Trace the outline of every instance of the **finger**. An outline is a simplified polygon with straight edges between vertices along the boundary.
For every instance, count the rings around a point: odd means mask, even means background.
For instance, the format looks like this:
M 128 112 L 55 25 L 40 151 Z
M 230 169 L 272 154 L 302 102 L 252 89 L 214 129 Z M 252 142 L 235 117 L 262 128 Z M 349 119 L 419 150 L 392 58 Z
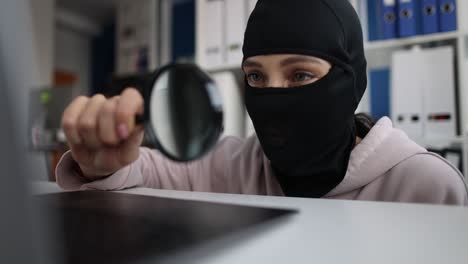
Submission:
M 137 90 L 133 88 L 128 88 L 122 93 L 117 106 L 116 115 L 117 129 L 117 133 L 120 139 L 125 139 L 129 137 L 135 127 L 135 116 L 138 114 L 143 114 L 144 108 L 144 103 L 143 98 Z
M 84 96 L 80 96 L 75 99 L 72 102 L 65 110 L 62 117 L 62 127 L 65 133 L 67 140 L 70 144 L 76 145 L 81 144 L 82 140 L 78 132 L 78 121 L 81 114 L 89 100 L 89 98 Z
M 115 97 L 106 101 L 102 107 L 99 117 L 98 132 L 99 140 L 105 144 L 110 145 L 117 145 L 120 141 L 116 131 L 116 120 L 115 120 L 117 104 L 119 100 L 119 97 Z
M 84 111 L 82 113 L 79 118 L 78 125 L 78 130 L 82 140 L 87 148 L 95 149 L 99 148 L 102 144 L 99 140 L 98 135 L 98 123 L 97 121 L 99 113 L 102 107 L 106 101 L 106 99 L 103 95 L 99 94 L 92 97 L 87 104 Z
M 129 136 L 127 140 L 123 142 L 124 143 L 120 146 L 119 157 L 119 162 L 123 165 L 127 165 L 135 161 L 139 156 L 139 148 L 142 142 L 144 135 L 144 128 L 140 126 L 139 126 L 134 129 L 133 133 Z
M 74 161 L 76 161 L 78 164 L 83 165 L 89 166 L 93 165 L 93 154 L 90 149 L 89 149 L 82 144 L 78 144 L 80 145 L 71 145 L 70 147 L 72 156 Z

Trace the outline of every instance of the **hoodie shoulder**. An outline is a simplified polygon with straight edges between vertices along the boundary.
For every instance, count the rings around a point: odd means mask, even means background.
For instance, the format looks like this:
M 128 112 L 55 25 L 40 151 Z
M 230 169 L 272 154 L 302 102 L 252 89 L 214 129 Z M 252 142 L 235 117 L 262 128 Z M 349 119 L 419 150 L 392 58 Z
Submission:
M 257 136 L 254 134 L 243 140 L 237 138 L 229 137 L 225 138 L 221 143 L 221 148 L 224 154 L 225 160 L 219 164 L 226 173 L 227 181 L 230 185 L 229 190 L 233 193 L 259 195 L 268 195 L 283 196 L 284 194 L 275 177 L 269 161 L 263 151 Z
M 220 140 L 220 141 L 217 145 L 217 149 L 221 149 L 225 154 L 226 158 L 231 160 L 234 159 L 238 159 L 247 155 L 254 156 L 260 159 L 263 153 L 260 145 L 256 136 L 251 136 L 245 139 L 240 138 L 232 136 L 227 136 Z
M 393 127 L 391 120 L 387 118 L 381 118 L 359 145 L 355 147 L 351 155 L 347 173 L 342 182 L 326 196 L 331 198 L 338 197 L 348 197 L 352 199 L 399 202 L 446 204 L 468 204 L 467 191 L 463 178 L 460 172 L 441 157 L 428 151 L 414 142 L 402 131 Z
M 443 204 L 464 205 L 468 205 L 468 190 L 462 174 L 452 165 L 445 159 L 434 153 L 427 152 L 417 154 L 403 161 L 390 170 L 386 177 L 394 188 L 398 188 L 395 199 L 399 201 L 421 203 Z
M 427 150 L 418 145 L 414 142 L 402 131 L 394 128 L 392 123 L 389 118 L 384 117 L 378 121 L 361 143 L 354 148 L 351 154 L 346 175 L 342 182 L 325 197 L 330 197 L 337 196 L 354 191 L 357 191 L 378 180 L 394 167 L 403 161 L 416 154 L 427 152 Z

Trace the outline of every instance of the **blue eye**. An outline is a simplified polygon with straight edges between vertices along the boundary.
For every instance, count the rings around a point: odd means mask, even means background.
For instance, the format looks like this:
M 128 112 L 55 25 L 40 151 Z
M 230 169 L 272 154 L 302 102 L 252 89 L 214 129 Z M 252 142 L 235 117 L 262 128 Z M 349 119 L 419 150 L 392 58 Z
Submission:
M 310 80 L 315 78 L 315 75 L 311 73 L 305 72 L 298 72 L 294 74 L 294 76 L 293 80 L 296 82 L 302 82 Z
M 249 81 L 255 82 L 259 82 L 263 81 L 263 77 L 258 73 L 251 73 L 247 75 L 248 82 Z

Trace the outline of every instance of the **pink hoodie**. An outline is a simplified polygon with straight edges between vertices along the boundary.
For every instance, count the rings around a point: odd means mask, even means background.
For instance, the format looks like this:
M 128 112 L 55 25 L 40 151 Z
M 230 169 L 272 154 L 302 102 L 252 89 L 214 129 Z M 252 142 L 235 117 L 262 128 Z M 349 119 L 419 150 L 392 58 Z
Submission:
M 468 205 L 468 190 L 461 173 L 444 159 L 437 155 L 429 152 L 412 141 L 400 130 L 393 128 L 392 123 L 388 118 L 382 118 L 372 129 L 362 142 L 353 149 L 345 178 L 339 185 L 328 193 L 324 198 L 338 199 L 423 203 Z M 106 190 L 119 190 L 135 187 L 140 187 L 192 191 L 284 196 L 268 161 L 255 135 L 245 140 L 233 137 L 227 137 L 220 141 L 213 151 L 200 160 L 188 163 L 177 163 L 167 159 L 157 151 L 141 147 L 139 160 L 104 179 L 88 183 L 76 170 L 77 167 L 69 152 L 63 156 L 56 170 L 58 185 L 67 190 L 89 189 Z

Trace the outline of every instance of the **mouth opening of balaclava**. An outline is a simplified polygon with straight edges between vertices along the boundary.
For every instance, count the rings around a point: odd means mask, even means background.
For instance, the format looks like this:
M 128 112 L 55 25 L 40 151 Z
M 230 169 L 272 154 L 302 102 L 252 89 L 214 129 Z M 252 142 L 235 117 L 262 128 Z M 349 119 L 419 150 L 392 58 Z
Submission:
M 347 0 L 259 0 L 249 20 L 245 34 L 243 50 L 244 59 L 259 55 L 282 54 L 294 54 L 315 56 L 329 61 L 333 66 L 328 74 L 318 81 L 304 86 L 284 89 L 270 88 L 252 88 L 246 81 L 245 96 L 246 107 L 254 125 L 259 140 L 266 155 L 270 161 L 276 177 L 286 196 L 307 197 L 323 197 L 342 181 L 346 173 L 351 151 L 355 143 L 354 113 L 367 85 L 365 60 L 361 27 L 356 13 Z

